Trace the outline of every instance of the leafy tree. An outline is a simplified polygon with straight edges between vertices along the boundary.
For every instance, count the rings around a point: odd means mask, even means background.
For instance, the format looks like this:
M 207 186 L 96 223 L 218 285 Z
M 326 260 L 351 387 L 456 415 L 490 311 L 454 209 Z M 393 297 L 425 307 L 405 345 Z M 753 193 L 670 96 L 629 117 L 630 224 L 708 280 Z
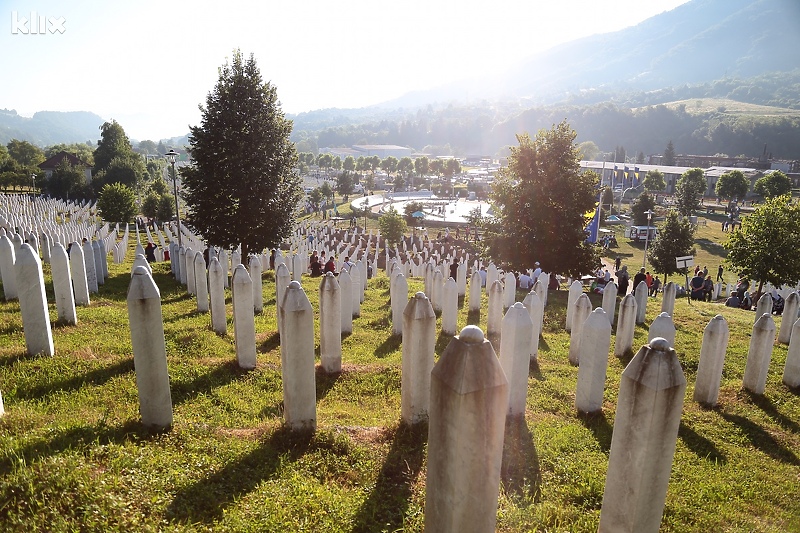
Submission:
M 600 150 L 596 143 L 592 141 L 585 141 L 578 144 L 578 149 L 582 160 L 595 160 L 598 156 L 600 154 Z
M 117 158 L 128 159 L 135 157 L 132 150 L 130 142 L 121 125 L 114 120 L 110 122 L 106 122 L 100 127 L 101 133 L 101 138 L 97 143 L 97 147 L 94 152 L 95 168 L 95 172 L 101 171 L 107 168 L 113 159 Z
M 780 196 L 791 193 L 792 187 L 791 179 L 782 172 L 777 170 L 769 173 L 757 180 L 754 185 L 754 192 L 759 195 L 765 198 L 771 198 Z
M 144 154 L 158 154 L 158 148 L 155 142 L 151 140 L 143 140 L 138 143 L 137 152 Z
M 519 146 L 512 149 L 508 165 L 497 178 L 491 195 L 495 208 L 495 218 L 485 223 L 488 253 L 495 261 L 507 264 L 514 269 L 528 268 L 538 260 L 549 271 L 575 276 L 592 271 L 598 264 L 597 252 L 586 240 L 585 228 L 596 206 L 598 175 L 580 171 L 578 150 L 573 143 L 577 133 L 564 121 L 549 130 L 540 130 L 534 140 L 527 134 L 517 136 Z
M 387 175 L 391 175 L 393 173 L 397 170 L 398 160 L 395 156 L 388 156 L 380 162 L 380 168 L 385 171 Z
M 334 196 L 334 192 L 329 183 L 328 182 L 324 182 L 319 188 L 320 192 L 322 193 L 324 197 L 328 199 L 332 199 Z
M 656 169 L 654 169 L 647 172 L 642 184 L 645 190 L 653 192 L 662 191 L 666 189 L 666 184 L 663 173 Z
M 800 237 L 800 203 L 792 203 L 789 195 L 765 199 L 764 203 L 756 207 L 753 213 L 743 218 L 741 228 L 730 233 L 724 245 L 728 252 L 726 263 L 742 277 L 759 281 L 757 295 L 761 294 L 764 282 L 768 282 L 777 287 L 784 285 L 795 285 L 800 279 L 800 255 L 796 250 Z
M 668 143 L 667 147 L 664 152 L 662 161 L 664 165 L 669 166 L 674 166 L 676 161 L 676 155 L 672 140 L 671 139 Z
M 121 183 L 134 190 L 138 190 L 147 172 L 145 167 L 141 158 L 136 156 L 131 157 L 117 156 L 111 160 L 106 167 L 95 175 L 96 183 L 101 186 L 114 183 Z
M 43 151 L 37 146 L 27 141 L 21 141 L 13 138 L 7 145 L 8 155 L 22 167 L 32 168 L 45 161 L 45 156 Z
M 332 158 L 332 163 L 331 165 L 334 170 L 338 171 L 342 169 L 342 161 L 339 155 Z
M 404 177 L 402 175 L 398 174 L 394 176 L 393 181 L 394 188 L 395 192 L 398 192 L 404 190 L 406 185 L 406 181 Z
M 150 190 L 161 196 L 168 192 L 168 187 L 166 183 L 163 178 L 159 176 L 152 182 L 150 186 Z
M 622 162 L 622 163 L 626 162 L 626 152 L 624 147 L 622 146 L 617 146 L 615 149 L 615 157 L 614 162 Z
M 688 170 L 682 174 L 677 183 L 675 194 L 676 206 L 679 213 L 683 216 L 690 216 L 699 206 L 699 202 L 707 187 L 707 182 L 703 170 L 699 168 L 694 168 Z
M 320 187 L 316 187 L 308 195 L 309 200 L 315 209 L 319 209 L 319 208 L 324 197 L 325 197 Z
M 146 166 L 146 170 L 152 187 L 152 183 L 159 179 L 163 179 L 164 171 L 166 167 L 166 160 L 158 158 L 160 159 L 151 159 L 147 161 Z
M 347 172 L 354 172 L 356 169 L 356 164 L 355 159 L 351 156 L 347 156 L 343 162 L 343 169 Z
M 337 184 L 336 186 L 338 193 L 344 197 L 344 201 L 346 202 L 350 194 L 352 194 L 354 186 L 352 175 L 348 172 L 342 172 L 337 178 Z
M 162 194 L 159 199 L 157 212 L 156 215 L 156 219 L 163 221 L 171 220 L 175 213 L 175 197 L 170 194 Z
M 191 127 L 189 141 L 194 165 L 181 171 L 189 213 L 187 223 L 201 233 L 210 244 L 227 248 L 241 244 L 243 255 L 277 245 L 292 230 L 302 191 L 296 170 L 297 154 L 289 138 L 292 126 L 280 108 L 275 87 L 264 81 L 253 56 L 244 60 L 241 51 L 236 50 L 231 61 L 220 68 L 217 84 L 207 97 L 200 126 Z
M 151 218 L 157 218 L 158 209 L 161 196 L 151 190 L 144 199 L 141 204 L 140 209 L 141 213 L 146 217 Z
M 57 166 L 51 175 L 45 182 L 43 186 L 43 190 L 52 197 L 64 199 L 75 198 L 81 195 L 86 186 L 86 180 L 83 167 L 78 167 L 71 165 L 65 157 Z
M 679 272 L 676 262 L 677 257 L 695 254 L 694 244 L 695 226 L 686 219 L 681 220 L 677 212 L 672 210 L 667 213 L 666 221 L 659 227 L 659 232 L 648 251 L 648 259 L 654 271 L 663 274 L 665 280 L 668 275 Z
M 75 155 L 85 163 L 90 166 L 94 166 L 94 149 L 90 144 L 82 143 L 59 143 L 47 147 L 44 152 L 45 158 L 49 158 L 58 153 L 63 151 Z
M 408 223 L 412 223 L 414 218 L 412 215 L 416 212 L 423 211 L 424 205 L 420 202 L 416 201 L 407 202 L 404 206 L 404 214 Z
M 429 165 L 430 162 L 427 156 L 423 156 L 414 160 L 414 170 L 417 175 L 421 177 L 425 176 L 430 172 Z
M 718 180 L 715 187 L 715 192 L 718 197 L 731 200 L 744 198 L 749 189 L 749 182 L 745 175 L 740 170 L 732 170 L 722 174 Z
M 380 231 L 386 240 L 389 246 L 393 246 L 400 242 L 407 228 L 406 222 L 402 215 L 395 210 L 394 207 L 390 207 L 378 220 Z
M 634 225 L 645 226 L 648 224 L 647 219 L 647 211 L 651 211 L 655 209 L 655 201 L 653 197 L 645 191 L 635 200 L 631 206 L 632 219 Z
M 437 158 L 430 161 L 429 166 L 429 170 L 440 178 L 444 171 L 444 161 Z
M 644 152 L 640 151 L 639 151 L 636 158 L 636 163 L 639 164 L 644 164 L 645 162 L 645 156 Z
M 452 177 L 461 173 L 462 169 L 459 161 L 455 158 L 447 159 L 444 169 L 444 174 L 448 179 Z
M 121 183 L 113 183 L 105 185 L 99 194 L 97 204 L 100 215 L 105 220 L 112 223 L 127 223 L 132 220 L 136 212 L 135 199 L 134 192 L 128 187 Z

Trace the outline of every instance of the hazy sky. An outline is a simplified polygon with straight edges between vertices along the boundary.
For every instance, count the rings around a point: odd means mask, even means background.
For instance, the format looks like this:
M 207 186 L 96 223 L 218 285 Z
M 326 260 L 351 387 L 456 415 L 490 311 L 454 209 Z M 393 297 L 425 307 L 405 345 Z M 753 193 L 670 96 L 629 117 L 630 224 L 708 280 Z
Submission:
M 117 119 L 132 139 L 156 139 L 183 135 L 200 120 L 199 106 L 216 83 L 218 69 L 237 47 L 246 55 L 253 53 L 264 78 L 275 85 L 284 111 L 292 113 L 331 107 L 362 107 L 382 102 L 414 90 L 504 69 L 537 52 L 580 37 L 622 29 L 687 2 L 682 0 L 415 0 L 388 2 L 379 0 L 233 1 L 114 1 L 0 0 L 0 106 L 28 116 L 39 110 L 92 111 L 107 119 Z M 30 22 L 32 10 L 45 17 L 46 28 Z

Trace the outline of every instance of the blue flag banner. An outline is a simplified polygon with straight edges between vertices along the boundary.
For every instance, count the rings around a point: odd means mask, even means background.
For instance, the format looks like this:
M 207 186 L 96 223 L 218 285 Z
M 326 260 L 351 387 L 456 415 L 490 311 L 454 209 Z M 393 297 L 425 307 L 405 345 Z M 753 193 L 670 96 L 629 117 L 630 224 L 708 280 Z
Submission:
M 599 196 L 598 201 L 597 207 L 594 215 L 592 219 L 586 228 L 587 236 L 586 242 L 593 244 L 597 243 L 599 232 L 600 212 L 601 208 L 602 196 L 602 191 Z

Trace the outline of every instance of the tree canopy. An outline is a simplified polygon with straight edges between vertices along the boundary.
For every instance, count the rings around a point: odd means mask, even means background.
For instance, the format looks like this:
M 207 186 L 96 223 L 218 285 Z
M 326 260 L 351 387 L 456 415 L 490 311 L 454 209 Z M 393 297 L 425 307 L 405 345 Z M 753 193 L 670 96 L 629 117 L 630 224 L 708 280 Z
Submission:
M 715 187 L 715 192 L 718 197 L 730 200 L 744 198 L 749 189 L 750 183 L 744 174 L 738 170 L 732 170 L 722 174 L 718 180 Z
M 380 231 L 390 246 L 392 246 L 400 242 L 407 228 L 407 224 L 403 216 L 391 206 L 378 220 Z
M 754 185 L 754 192 L 759 195 L 765 198 L 771 198 L 791 193 L 792 186 L 791 179 L 782 172 L 777 170 L 769 173 L 757 180 Z
M 189 142 L 193 165 L 181 170 L 189 212 L 186 223 L 202 234 L 209 244 L 229 248 L 241 245 L 244 254 L 276 246 L 293 228 L 298 204 L 302 195 L 299 177 L 296 172 L 297 155 L 293 144 L 289 139 L 293 123 L 286 119 L 279 105 L 276 88 L 268 82 L 264 82 L 254 57 L 244 58 L 240 50 L 236 50 L 231 60 L 220 68 L 218 81 L 207 97 L 202 112 L 201 125 L 190 128 Z
M 672 140 L 670 140 L 663 154 L 662 164 L 669 166 L 675 166 L 675 158 L 676 154 Z
M 695 254 L 694 244 L 695 226 L 686 219 L 681 220 L 677 212 L 672 210 L 667 213 L 665 222 L 659 228 L 659 232 L 648 251 L 648 259 L 654 272 L 663 274 L 665 282 L 668 275 L 679 272 L 675 258 Z
M 699 168 L 693 168 L 684 172 L 678 180 L 675 192 L 675 199 L 678 212 L 683 216 L 690 216 L 699 206 L 700 201 L 707 187 L 707 183 L 703 169 Z
M 651 195 L 644 191 L 632 204 L 631 207 L 632 217 L 634 225 L 644 226 L 648 225 L 647 214 L 648 211 L 653 211 L 655 207 L 655 200 Z
M 647 191 L 656 192 L 666 190 L 666 183 L 664 178 L 664 174 L 657 169 L 654 169 L 647 172 L 643 181 L 642 184 Z
M 114 158 L 128 159 L 134 154 L 129 140 L 122 126 L 114 120 L 110 122 L 106 122 L 100 127 L 101 133 L 101 138 L 97 143 L 97 147 L 94 152 L 95 172 L 106 169 Z
M 587 243 L 585 228 L 596 207 L 599 193 L 596 188 L 599 180 L 597 174 L 580 172 L 579 153 L 574 143 L 576 135 L 567 122 L 563 121 L 549 130 L 540 130 L 533 140 L 528 134 L 517 135 L 519 146 L 512 148 L 508 167 L 502 171 L 496 180 L 491 199 L 494 204 L 494 219 L 485 223 L 487 251 L 492 259 L 516 269 L 528 268 L 538 260 L 545 270 L 575 276 L 591 271 L 598 265 L 597 251 Z
M 800 280 L 800 255 L 796 250 L 800 237 L 800 204 L 791 201 L 789 195 L 765 199 L 764 203 L 756 207 L 753 213 L 743 218 L 741 228 L 731 232 L 724 245 L 728 252 L 726 263 L 741 276 L 758 281 L 758 294 L 766 281 L 777 287 L 785 284 L 794 285 Z
M 136 212 L 134 192 L 122 183 L 112 183 L 104 186 L 99 194 L 97 204 L 100 215 L 106 221 L 114 223 L 127 223 L 132 220 Z

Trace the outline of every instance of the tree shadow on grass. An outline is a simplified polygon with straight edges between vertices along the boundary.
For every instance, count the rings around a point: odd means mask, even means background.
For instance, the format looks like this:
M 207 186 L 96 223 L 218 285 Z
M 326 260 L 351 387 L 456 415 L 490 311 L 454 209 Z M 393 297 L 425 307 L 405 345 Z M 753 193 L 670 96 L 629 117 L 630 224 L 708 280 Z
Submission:
M 531 359 L 529 363 L 529 376 L 533 377 L 538 381 L 544 381 L 545 379 L 542 373 L 537 359 Z
M 713 462 L 721 464 L 726 464 L 727 460 L 724 454 L 718 449 L 714 443 L 705 437 L 699 434 L 692 428 L 681 421 L 679 428 L 678 436 L 691 451 L 700 458 Z
M 467 325 L 472 325 L 479 326 L 481 317 L 480 314 L 480 309 L 472 310 L 468 311 L 467 320 Z
M 538 502 L 541 495 L 541 487 L 542 479 L 537 451 L 533 440 L 533 436 L 523 416 L 506 417 L 505 428 L 505 433 L 503 445 L 503 456 L 501 466 L 501 480 L 506 490 L 522 496 L 527 496 Z
M 605 415 L 602 411 L 591 413 L 578 413 L 578 418 L 585 427 L 591 431 L 595 439 L 598 443 L 601 449 L 606 455 L 609 453 L 613 431 L 613 427 L 609 423 Z
M 727 421 L 738 426 L 741 432 L 749 439 L 752 446 L 774 459 L 791 465 L 800 466 L 800 461 L 794 452 L 780 444 L 771 434 L 759 425 L 744 417 L 737 415 L 720 412 L 719 414 Z
M 103 421 L 91 426 L 79 426 L 52 430 L 47 432 L 47 438 L 35 440 L 16 450 L 7 450 L 0 462 L 0 474 L 7 474 L 15 468 L 14 462 L 21 461 L 29 465 L 34 462 L 57 454 L 65 450 L 78 450 L 115 443 L 119 444 L 131 441 L 145 441 L 162 432 L 149 431 L 137 420 L 130 420 L 120 425 L 109 426 Z
M 275 331 L 261 341 L 257 346 L 257 353 L 268 353 L 274 350 L 280 346 L 280 335 L 278 331 Z
M 15 396 L 19 399 L 36 399 L 55 393 L 75 391 L 87 385 L 98 386 L 103 385 L 115 377 L 134 371 L 133 356 L 125 359 L 118 361 L 113 364 L 75 375 L 58 380 L 52 381 L 27 389 L 21 388 L 17 389 Z
M 391 335 L 386 338 L 386 340 L 377 347 L 374 352 L 375 357 L 380 359 L 386 357 L 400 348 L 402 344 L 402 335 Z
M 440 332 L 437 338 L 434 349 L 435 354 L 441 355 L 447 347 L 454 337 L 451 335 Z
M 424 457 L 428 433 L 428 427 L 425 422 L 411 426 L 401 423 L 396 428 L 390 429 L 392 441 L 391 447 L 385 459 L 377 478 L 374 489 L 364 501 L 354 517 L 353 533 L 366 533 L 376 531 L 399 531 L 403 528 L 404 520 L 412 495 L 412 488 L 420 473 Z
M 318 402 L 325 398 L 331 389 L 332 389 L 342 376 L 342 372 L 330 373 L 324 370 L 321 365 L 317 365 L 315 369 L 316 398 Z
M 249 453 L 227 464 L 211 476 L 200 480 L 178 491 L 166 512 L 167 519 L 174 523 L 196 523 L 211 524 L 223 518 L 225 509 L 243 496 L 251 492 L 262 482 L 275 476 L 279 469 L 289 463 L 293 463 L 307 453 L 314 440 L 313 432 L 292 432 L 286 426 L 278 428 Z
M 186 381 L 179 381 L 173 380 L 171 383 L 171 393 L 173 404 L 175 405 L 192 400 L 199 396 L 210 392 L 217 388 L 224 386 L 248 374 L 252 370 L 242 369 L 235 360 L 233 361 L 228 361 L 212 367 L 210 371 Z
M 765 396 L 755 394 L 744 388 L 741 393 L 746 396 L 749 401 L 755 405 L 771 418 L 783 428 L 794 433 L 800 433 L 800 424 L 779 412 L 773 402 Z

